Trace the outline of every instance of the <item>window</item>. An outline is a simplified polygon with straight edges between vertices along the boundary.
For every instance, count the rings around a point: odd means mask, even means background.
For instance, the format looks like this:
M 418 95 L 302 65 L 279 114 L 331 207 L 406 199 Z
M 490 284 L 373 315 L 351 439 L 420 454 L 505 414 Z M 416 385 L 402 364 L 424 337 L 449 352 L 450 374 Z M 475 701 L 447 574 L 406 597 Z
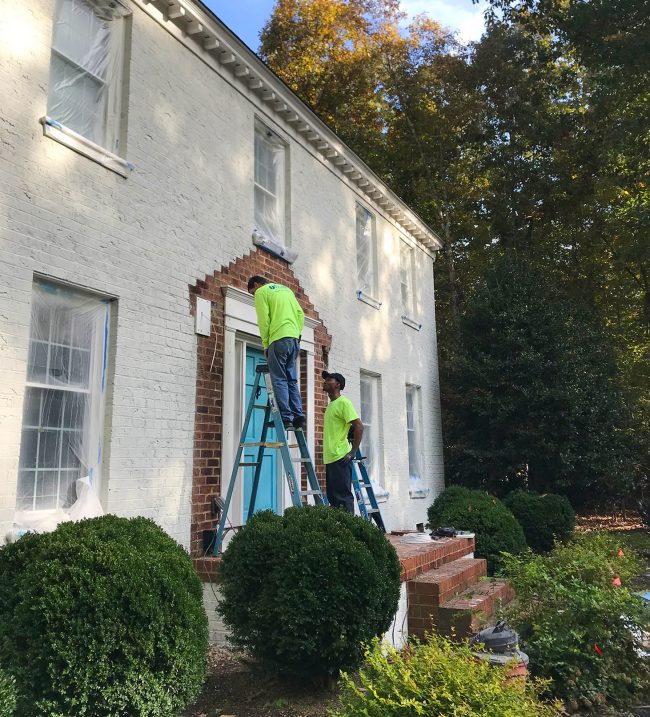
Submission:
M 381 423 L 380 400 L 380 378 L 374 374 L 361 373 L 360 382 L 360 417 L 364 426 L 364 430 L 361 447 L 362 453 L 366 458 L 366 464 L 370 479 L 376 483 L 381 483 L 383 475 L 383 464 L 381 450 Z
M 358 289 L 364 297 L 376 297 L 377 291 L 375 265 L 376 267 L 376 252 L 375 219 L 374 215 L 364 207 L 357 203 L 356 210 L 356 244 Z
M 116 154 L 121 153 L 123 128 L 122 113 L 125 106 L 124 78 L 128 11 L 116 0 L 57 0 L 55 8 L 47 113 L 50 118 L 94 143 Z
M 406 420 L 408 455 L 409 483 L 409 493 L 411 498 L 426 498 L 431 490 L 425 484 L 422 477 L 421 442 L 422 431 L 421 410 L 421 390 L 418 386 L 406 384 Z
M 287 146 L 275 133 L 260 123 L 256 123 L 255 130 L 254 159 L 254 199 L 255 221 L 256 227 L 266 238 L 276 242 L 282 246 L 286 245 L 286 209 L 285 198 Z
M 401 289 L 402 304 L 403 316 L 411 318 L 415 316 L 414 293 L 414 251 L 412 247 L 401 240 L 400 247 L 400 267 Z
M 20 457 L 17 510 L 48 510 L 66 505 L 75 497 L 71 490 L 75 480 L 88 475 L 94 486 L 98 480 L 101 466 L 104 398 L 110 304 L 106 301 L 45 282 L 36 282 L 34 286 Z

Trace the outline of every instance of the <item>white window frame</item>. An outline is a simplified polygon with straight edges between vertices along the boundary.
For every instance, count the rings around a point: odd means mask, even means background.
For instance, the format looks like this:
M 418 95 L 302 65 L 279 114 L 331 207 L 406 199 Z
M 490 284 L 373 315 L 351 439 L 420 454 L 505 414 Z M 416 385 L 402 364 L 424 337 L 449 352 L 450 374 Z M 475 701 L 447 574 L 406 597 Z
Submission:
M 415 315 L 415 266 L 414 247 L 405 241 L 400 239 L 400 282 L 403 319 L 414 319 Z
M 376 218 L 375 214 L 362 204 L 357 202 L 355 208 L 355 240 L 357 275 L 357 298 L 379 310 L 381 303 L 377 299 L 378 288 L 377 279 L 377 255 Z M 364 252 L 366 257 L 365 262 L 363 258 Z
M 261 121 L 256 118 L 254 132 L 254 163 L 253 174 L 254 196 L 254 217 L 256 230 L 261 233 L 263 237 L 277 243 L 281 248 L 285 248 L 289 245 L 288 188 L 288 174 L 289 160 L 288 143 L 274 131 Z M 260 160 L 258 152 L 258 142 L 272 149 L 281 151 L 282 161 L 275 178 L 276 192 L 258 181 L 258 161 Z M 275 213 L 277 217 L 277 223 L 269 224 L 268 219 L 261 215 L 258 209 L 257 197 L 258 193 L 275 204 Z M 267 170 L 272 168 L 264 166 Z
M 366 465 L 370 479 L 375 484 L 379 486 L 384 484 L 383 433 L 381 375 L 366 371 L 360 371 L 360 417 L 364 427 L 361 449 L 362 453 L 366 458 Z M 367 403 L 370 403 L 370 416 L 366 408 Z M 368 398 L 368 391 L 370 401 L 364 400 L 364 392 Z M 382 491 L 387 496 L 388 492 Z
M 99 494 L 100 490 L 103 456 L 101 448 L 104 436 L 105 397 L 106 393 L 111 305 L 110 299 L 82 291 L 57 283 L 36 279 L 33 288 L 48 287 L 55 291 L 62 291 L 88 301 L 97 301 L 98 308 L 93 337 L 88 347 L 52 341 L 53 315 L 49 316 L 47 341 L 34 335 L 33 320 L 30 324 L 29 351 L 30 358 L 37 344 L 46 347 L 47 360 L 43 380 L 30 379 L 28 368 L 25 384 L 25 409 L 22 424 L 22 432 L 37 431 L 36 465 L 26 468 L 22 462 L 23 443 L 21 441 L 21 458 L 19 468 L 19 494 L 24 473 L 33 473 L 34 485 L 31 506 L 19 505 L 19 509 L 27 512 L 46 513 L 61 507 L 65 502 L 64 491 L 78 478 L 88 477 L 95 492 Z M 71 432 L 84 433 L 85 450 L 97 457 L 92 468 L 82 464 L 77 468 L 63 467 L 63 453 L 64 447 L 62 438 L 57 439 L 57 467 L 40 467 L 40 441 L 45 439 L 46 434 Z M 53 382 L 48 380 L 52 353 L 58 349 L 68 350 L 72 360 L 72 350 L 88 354 L 88 385 L 84 387 Z M 57 486 L 55 504 L 45 507 L 37 507 L 39 472 L 55 474 Z M 86 403 L 82 425 L 74 428 L 65 425 L 65 406 L 71 395 L 85 396 Z M 44 391 L 61 393 L 61 412 L 58 425 L 43 425 Z M 37 425 L 25 423 L 29 409 L 27 402 L 30 390 L 40 391 Z M 35 290 L 32 295 L 33 302 L 38 300 Z M 91 420 L 87 413 L 94 415 L 98 420 Z
M 126 149 L 126 111 L 128 103 L 128 52 L 130 44 L 131 26 L 131 11 L 119 0 L 114 0 L 114 11 L 118 17 L 112 21 L 115 25 L 110 34 L 111 53 L 115 56 L 107 77 L 99 76 L 90 69 L 66 54 L 63 48 L 56 46 L 56 28 L 57 18 L 62 7 L 73 3 L 82 4 L 92 8 L 91 0 L 57 0 L 53 20 L 54 29 L 52 38 L 47 113 L 40 121 L 45 135 L 125 177 L 129 174 L 133 167 L 124 157 Z M 101 124 L 101 136 L 95 137 L 86 136 L 66 125 L 52 110 L 56 77 L 54 67 L 57 60 L 66 64 L 104 86 L 106 93 L 105 106 Z
M 422 409 L 422 394 L 421 387 L 415 384 L 407 383 L 405 387 L 406 445 L 407 443 L 408 464 L 409 494 L 411 498 L 425 498 L 429 495 L 430 489 L 423 480 L 423 459 L 422 440 L 423 432 Z M 415 460 L 416 466 L 412 465 Z

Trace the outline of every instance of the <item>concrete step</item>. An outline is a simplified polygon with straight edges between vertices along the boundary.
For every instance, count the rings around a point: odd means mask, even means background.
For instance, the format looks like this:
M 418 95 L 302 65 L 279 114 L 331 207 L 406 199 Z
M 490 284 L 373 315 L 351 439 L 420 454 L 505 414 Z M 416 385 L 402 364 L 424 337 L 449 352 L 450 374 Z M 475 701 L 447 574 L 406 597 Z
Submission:
M 437 626 L 439 633 L 459 639 L 464 639 L 483 627 L 492 618 L 499 607 L 508 603 L 514 598 L 514 593 L 509 583 L 503 580 L 493 579 L 487 579 L 479 582 L 452 598 L 446 601 L 439 610 Z
M 429 570 L 416 576 L 413 580 L 408 581 L 407 585 L 409 604 L 425 607 L 430 606 L 439 607 L 452 598 L 465 590 L 487 574 L 485 559 L 462 558 L 449 563 L 444 564 L 437 568 Z

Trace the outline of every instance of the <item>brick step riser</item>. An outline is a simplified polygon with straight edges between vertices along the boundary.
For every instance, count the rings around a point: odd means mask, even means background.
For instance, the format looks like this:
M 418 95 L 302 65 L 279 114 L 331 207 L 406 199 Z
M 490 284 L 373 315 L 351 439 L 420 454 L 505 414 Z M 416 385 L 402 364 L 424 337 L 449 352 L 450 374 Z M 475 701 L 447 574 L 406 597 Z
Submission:
M 472 555 L 475 545 L 474 539 L 464 538 L 453 539 L 447 543 L 432 544 L 431 546 L 399 544 L 399 536 L 391 536 L 389 538 L 397 550 L 402 567 L 401 581 L 408 581 L 423 573 L 433 569 L 437 569 L 456 560 Z
M 487 575 L 486 561 L 473 559 L 473 560 L 462 559 L 453 563 L 463 570 L 446 576 L 438 573 L 440 569 L 428 571 L 407 584 L 409 602 L 415 605 L 424 607 L 431 606 L 441 606 L 455 596 L 461 593 Z M 426 577 L 430 575 L 434 582 L 427 582 Z M 452 564 L 447 564 L 447 567 L 452 567 Z M 467 563 L 466 568 L 463 563 Z

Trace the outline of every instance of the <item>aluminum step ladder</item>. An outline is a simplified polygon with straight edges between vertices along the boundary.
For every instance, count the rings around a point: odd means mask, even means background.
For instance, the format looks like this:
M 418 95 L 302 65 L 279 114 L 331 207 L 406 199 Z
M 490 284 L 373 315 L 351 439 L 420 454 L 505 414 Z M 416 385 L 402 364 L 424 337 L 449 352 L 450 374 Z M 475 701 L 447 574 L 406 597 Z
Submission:
M 365 458 L 358 448 L 353 462 L 354 467 L 352 471 L 352 483 L 353 489 L 361 517 L 369 521 L 374 521 L 379 529 L 386 534 L 386 529 L 370 478 L 365 463 Z
M 320 487 L 303 429 L 285 428 L 277 405 L 267 364 L 257 365 L 255 380 L 246 412 L 234 463 L 226 496 L 221 512 L 212 555 L 217 556 L 221 549 L 232 498 L 241 468 L 255 467 L 248 512 L 249 517 L 254 513 L 264 454 L 267 449 L 279 450 L 293 505 L 299 507 L 308 503 L 308 499 L 311 495 L 317 505 L 328 505 L 327 499 Z M 264 418 L 260 441 L 245 442 L 250 422 L 254 410 L 264 410 Z M 299 449 L 300 458 L 294 462 L 305 468 L 308 486 L 306 490 L 300 490 L 301 472 L 295 468 L 290 449 Z M 241 461 L 244 448 L 257 447 L 257 456 L 255 461 Z M 268 398 L 266 404 L 259 403 L 263 381 L 266 387 Z M 267 441 L 269 428 L 275 428 L 277 441 Z M 289 444 L 287 431 L 295 432 L 296 444 Z

